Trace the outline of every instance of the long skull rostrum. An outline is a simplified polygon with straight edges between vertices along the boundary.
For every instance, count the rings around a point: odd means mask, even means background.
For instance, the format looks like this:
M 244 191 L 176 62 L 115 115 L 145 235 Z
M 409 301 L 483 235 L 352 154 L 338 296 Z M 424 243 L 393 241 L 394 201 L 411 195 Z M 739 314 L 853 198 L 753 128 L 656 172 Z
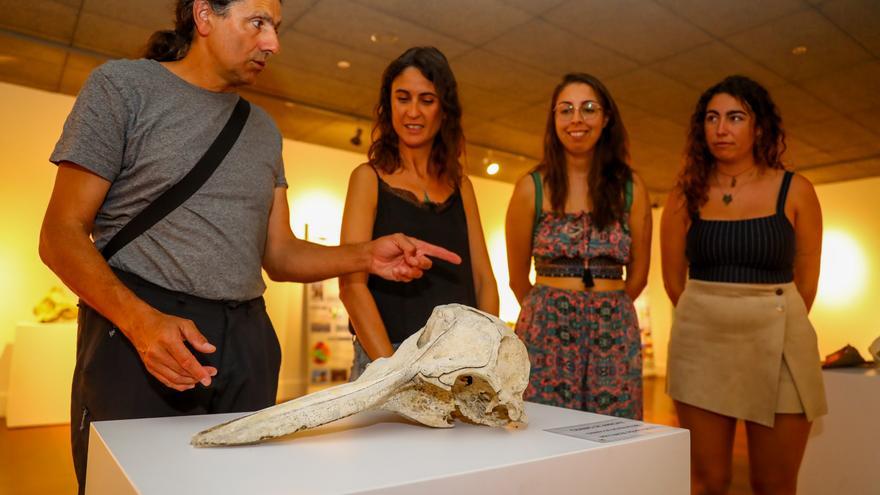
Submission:
M 250 415 L 204 430 L 193 437 L 191 443 L 196 447 L 249 444 L 319 426 L 368 409 L 386 409 L 432 427 L 451 427 L 455 417 L 474 423 L 495 426 L 526 422 L 522 399 L 522 394 L 528 384 L 529 362 L 525 346 L 503 322 L 493 316 L 463 305 L 451 304 L 435 308 L 425 327 L 404 341 L 392 357 L 374 361 L 356 381 L 336 386 L 258 411 Z

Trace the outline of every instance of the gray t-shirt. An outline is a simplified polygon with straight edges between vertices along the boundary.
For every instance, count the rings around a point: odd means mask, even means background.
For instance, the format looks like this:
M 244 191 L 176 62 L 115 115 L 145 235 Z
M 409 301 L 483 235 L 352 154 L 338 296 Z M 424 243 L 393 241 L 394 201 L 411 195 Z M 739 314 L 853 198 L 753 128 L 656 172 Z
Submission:
M 216 93 L 191 85 L 152 60 L 120 60 L 105 63 L 91 73 L 65 123 L 63 133 L 50 159 L 54 163 L 70 161 L 112 182 L 96 217 L 92 237 L 100 250 L 118 230 L 191 169 L 223 128 L 239 97 L 233 93 Z M 245 300 L 260 296 L 266 288 L 260 270 L 275 187 L 286 187 L 281 152 L 281 136 L 272 119 L 260 108 L 252 104 L 249 118 L 237 142 L 208 181 L 190 199 L 114 255 L 109 264 L 139 276 L 162 287 L 210 299 L 225 300 Z

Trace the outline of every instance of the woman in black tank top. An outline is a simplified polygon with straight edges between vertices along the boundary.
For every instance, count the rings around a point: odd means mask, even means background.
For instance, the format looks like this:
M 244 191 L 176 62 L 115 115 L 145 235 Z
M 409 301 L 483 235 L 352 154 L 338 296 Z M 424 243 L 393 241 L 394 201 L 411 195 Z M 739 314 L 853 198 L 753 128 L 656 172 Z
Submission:
M 356 338 L 352 380 L 357 377 L 369 361 L 391 355 L 398 344 L 423 327 L 435 306 L 450 303 L 461 303 L 498 315 L 499 298 L 484 239 L 473 188 L 458 159 L 464 146 L 460 106 L 454 77 L 444 55 L 434 47 L 410 48 L 388 66 L 383 75 L 373 142 L 368 152 L 369 162 L 356 168 L 351 175 L 343 217 L 341 243 L 365 242 L 388 233 L 402 232 L 441 246 L 460 255 L 463 263 L 455 265 L 439 260 L 419 279 L 406 284 L 384 281 L 363 272 L 340 277 L 340 296 L 348 312 Z
M 670 194 L 660 223 L 664 286 L 676 307 L 669 347 L 667 389 L 676 406 L 681 426 L 691 431 L 692 480 L 695 493 L 726 493 L 730 483 L 732 446 L 737 420 L 744 419 L 748 436 L 752 487 L 755 493 L 795 494 L 799 467 L 813 419 L 826 411 L 815 333 L 806 316 L 817 291 L 821 242 L 821 213 L 815 192 L 808 179 L 784 170 L 781 160 L 786 145 L 779 113 L 765 88 L 743 76 L 730 76 L 702 94 L 691 120 L 685 164 L 676 187 Z

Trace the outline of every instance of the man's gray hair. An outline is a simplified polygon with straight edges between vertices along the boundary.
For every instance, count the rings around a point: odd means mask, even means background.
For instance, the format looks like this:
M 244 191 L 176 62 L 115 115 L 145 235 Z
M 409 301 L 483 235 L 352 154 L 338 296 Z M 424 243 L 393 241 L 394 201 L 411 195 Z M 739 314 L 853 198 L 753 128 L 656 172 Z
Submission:
M 174 29 L 157 31 L 150 38 L 145 49 L 144 58 L 160 61 L 176 61 L 185 57 L 192 42 L 195 30 L 195 22 L 193 16 L 193 7 L 195 0 L 178 0 L 175 8 L 176 16 Z M 207 0 L 214 12 L 219 15 L 225 15 L 230 5 L 241 0 Z

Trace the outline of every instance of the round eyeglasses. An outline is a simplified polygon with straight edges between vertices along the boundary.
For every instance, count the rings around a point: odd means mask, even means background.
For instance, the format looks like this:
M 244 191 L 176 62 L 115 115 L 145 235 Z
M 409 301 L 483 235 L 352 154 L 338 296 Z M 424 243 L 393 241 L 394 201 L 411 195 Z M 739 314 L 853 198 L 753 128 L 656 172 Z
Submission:
M 569 102 L 561 102 L 555 106 L 555 114 L 558 119 L 563 122 L 569 122 L 574 119 L 575 114 L 579 113 L 583 121 L 589 121 L 594 120 L 600 116 L 602 109 L 598 102 L 591 100 L 582 102 L 579 106 Z

